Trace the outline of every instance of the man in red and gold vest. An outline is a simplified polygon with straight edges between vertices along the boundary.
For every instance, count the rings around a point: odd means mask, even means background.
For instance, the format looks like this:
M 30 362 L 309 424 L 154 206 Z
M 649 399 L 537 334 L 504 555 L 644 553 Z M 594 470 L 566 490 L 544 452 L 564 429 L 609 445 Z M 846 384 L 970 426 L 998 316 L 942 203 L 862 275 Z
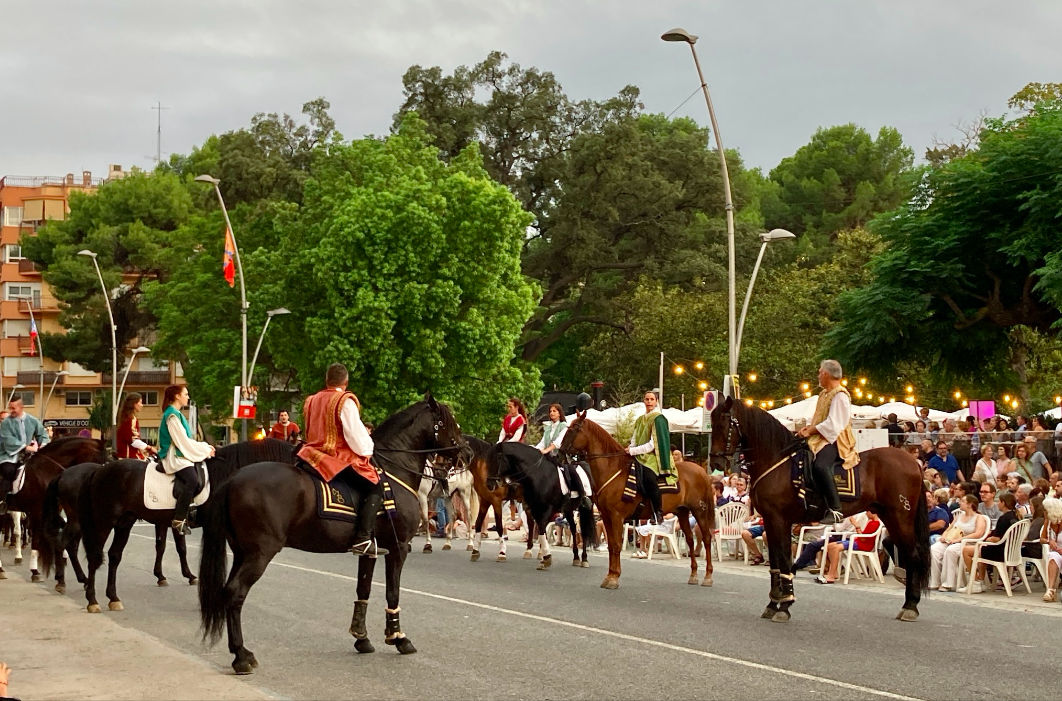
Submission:
M 382 491 L 377 470 L 370 462 L 373 451 L 373 442 L 360 418 L 360 405 L 355 395 L 347 391 L 348 371 L 342 364 L 333 363 L 326 372 L 326 389 L 307 398 L 304 405 L 305 443 L 298 453 L 298 457 L 313 467 L 327 483 L 339 475 L 352 488 L 357 519 L 352 550 L 355 555 L 373 557 L 387 554 L 388 550 L 377 547 L 373 534 L 376 518 L 382 503 Z

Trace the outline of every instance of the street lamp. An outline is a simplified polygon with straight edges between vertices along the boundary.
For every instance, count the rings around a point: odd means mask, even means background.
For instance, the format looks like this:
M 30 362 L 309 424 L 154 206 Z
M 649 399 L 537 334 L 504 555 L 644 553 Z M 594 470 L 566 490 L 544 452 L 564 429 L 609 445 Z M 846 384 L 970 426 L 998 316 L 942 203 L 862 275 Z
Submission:
M 133 351 L 128 364 L 123 375 L 123 378 L 117 395 L 120 396 L 124 393 L 124 387 L 133 363 L 137 354 L 150 352 L 149 348 L 145 346 L 139 346 L 131 350 Z
M 68 375 L 69 371 L 61 370 L 56 373 L 48 393 L 47 399 L 44 403 L 41 413 L 42 415 L 41 420 L 43 424 L 46 409 L 52 397 L 54 390 L 59 378 Z
M 771 241 L 795 239 L 796 235 L 785 229 L 776 228 L 769 232 L 761 233 L 759 237 L 761 241 L 761 247 L 749 281 L 739 321 L 737 335 L 735 353 L 736 358 L 740 357 L 741 344 L 744 325 L 752 292 L 766 248 Z
M 101 286 L 107 309 L 110 322 L 112 346 L 112 395 L 111 418 L 112 440 L 112 450 L 117 454 L 117 433 L 116 429 L 117 417 L 117 354 L 116 325 L 114 320 L 110 297 L 99 266 L 96 253 L 87 249 L 78 251 L 78 255 L 86 256 L 91 258 Z
M 246 388 L 248 376 L 247 367 L 247 315 L 248 305 L 246 297 L 244 277 L 239 251 L 229 217 L 219 186 L 220 180 L 207 174 L 203 174 L 194 178 L 195 181 L 209 183 L 213 185 L 217 197 L 225 220 L 228 232 L 233 242 L 235 266 L 239 276 L 241 299 L 241 329 L 242 333 L 241 356 L 241 388 Z M 243 418 L 241 428 L 241 440 L 247 441 L 247 421 Z
M 694 45 L 698 37 L 681 28 L 675 28 L 661 35 L 662 40 L 670 42 L 685 42 L 690 46 L 709 114 L 713 133 L 719 155 L 723 179 L 725 207 L 727 223 L 728 260 L 728 374 L 724 381 L 723 392 L 728 395 L 735 397 L 737 365 L 735 311 L 736 305 L 735 243 L 734 210 L 727 164 L 718 124 L 710 96 Z
M 290 310 L 282 307 L 267 312 L 267 318 L 264 324 L 249 368 L 247 377 L 253 382 L 253 371 L 267 330 L 270 322 L 274 316 L 290 314 Z

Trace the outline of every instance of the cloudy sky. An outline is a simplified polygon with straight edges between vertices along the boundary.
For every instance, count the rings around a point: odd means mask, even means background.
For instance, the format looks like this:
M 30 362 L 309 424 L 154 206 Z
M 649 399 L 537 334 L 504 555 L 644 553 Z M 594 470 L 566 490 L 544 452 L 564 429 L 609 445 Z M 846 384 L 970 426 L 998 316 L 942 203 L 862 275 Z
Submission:
M 640 87 L 647 110 L 671 113 L 698 85 L 687 47 L 659 41 L 661 32 L 678 25 L 701 37 L 698 47 L 727 148 L 738 148 L 750 165 L 769 169 L 804 143 L 818 126 L 854 122 L 875 132 L 882 125 L 896 126 L 919 156 L 935 135 L 952 137 L 957 120 L 1005 111 L 1007 98 L 1029 81 L 1062 81 L 1062 3 L 1049 0 L 1005 3 L 976 0 L 653 0 L 482 0 L 478 1 L 204 0 L 51 0 L 6 4 L 0 66 L 5 96 L 0 174 L 53 175 L 90 170 L 101 175 L 108 163 L 149 167 L 155 150 L 156 100 L 163 104 L 163 152 L 185 152 L 213 133 L 245 126 L 256 111 L 298 112 L 305 100 L 326 96 L 341 132 L 349 138 L 386 131 L 401 99 L 401 75 L 410 64 L 438 65 L 447 70 L 481 60 L 491 49 L 504 51 L 516 62 L 555 73 L 571 97 L 605 98 L 629 83 Z M 704 103 L 696 96 L 677 112 L 707 122 Z

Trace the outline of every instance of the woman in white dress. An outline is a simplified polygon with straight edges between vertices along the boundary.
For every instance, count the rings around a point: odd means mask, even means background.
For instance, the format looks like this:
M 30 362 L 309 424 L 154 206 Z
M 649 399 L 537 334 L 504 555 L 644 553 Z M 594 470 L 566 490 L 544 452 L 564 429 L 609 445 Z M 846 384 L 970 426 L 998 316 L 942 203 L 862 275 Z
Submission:
M 960 502 L 961 513 L 957 515 L 952 524 L 935 544 L 930 547 L 932 560 L 931 565 L 930 588 L 940 591 L 955 591 L 963 548 L 962 539 L 981 539 L 989 530 L 989 519 L 985 516 L 977 513 L 979 501 L 975 495 L 965 495 Z
M 996 473 L 995 458 L 994 460 L 995 450 L 991 444 L 984 444 L 981 449 L 981 457 L 976 464 L 974 472 L 972 476 L 972 480 L 980 483 L 991 482 L 995 482 Z
M 1047 550 L 1048 568 L 1047 584 L 1048 588 L 1043 598 L 1044 601 L 1051 602 L 1055 600 L 1057 582 L 1062 565 L 1062 500 L 1055 498 L 1046 498 L 1043 503 L 1045 514 L 1044 523 L 1040 535 L 1040 541 Z

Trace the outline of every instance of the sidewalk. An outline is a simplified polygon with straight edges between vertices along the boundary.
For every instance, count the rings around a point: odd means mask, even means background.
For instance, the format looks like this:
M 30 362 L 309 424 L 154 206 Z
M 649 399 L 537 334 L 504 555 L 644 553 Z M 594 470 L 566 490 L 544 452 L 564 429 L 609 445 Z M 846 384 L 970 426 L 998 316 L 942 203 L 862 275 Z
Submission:
M 70 598 L 56 595 L 52 589 L 23 580 L 20 572 L 8 570 L 8 579 L 0 581 L 0 659 L 12 669 L 9 695 L 35 701 L 54 699 L 213 699 L 254 700 L 275 698 L 242 680 L 219 672 L 205 663 L 185 654 L 142 632 L 124 627 L 103 615 L 89 615 Z

